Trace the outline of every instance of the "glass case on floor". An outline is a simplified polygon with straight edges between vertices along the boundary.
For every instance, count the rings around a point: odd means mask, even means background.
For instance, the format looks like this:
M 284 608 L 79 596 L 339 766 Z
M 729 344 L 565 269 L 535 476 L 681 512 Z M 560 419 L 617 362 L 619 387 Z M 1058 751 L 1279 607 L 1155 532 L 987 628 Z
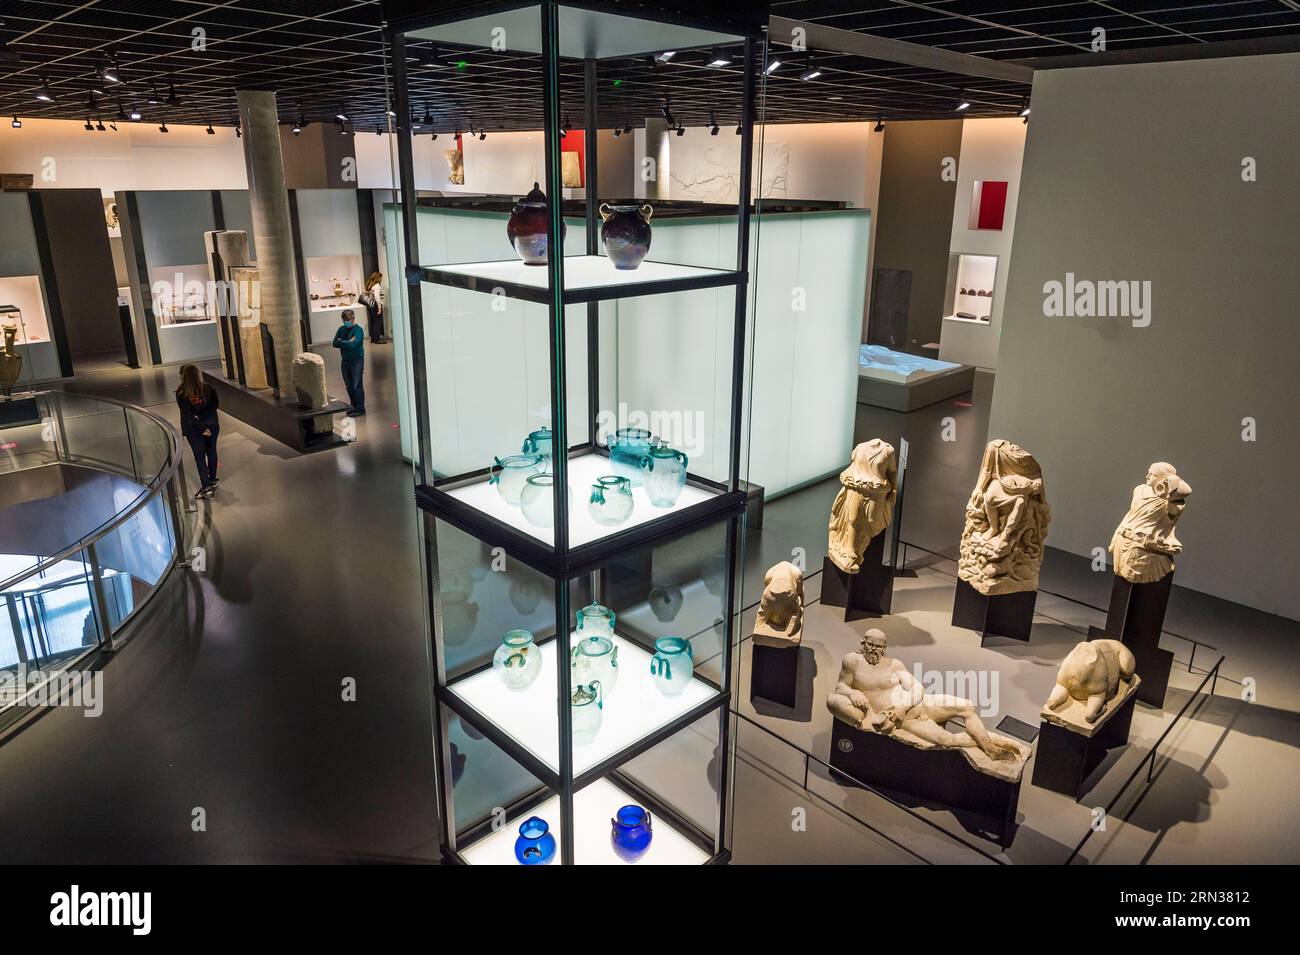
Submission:
M 393 53 L 398 161 L 405 196 L 402 221 L 408 283 L 400 292 L 410 328 L 418 441 L 416 487 L 428 568 L 444 854 L 449 862 L 716 863 L 728 859 L 729 722 L 737 557 L 745 520 L 746 339 L 754 285 L 747 266 L 758 228 L 751 216 L 755 122 L 761 107 L 766 5 L 704 5 L 688 14 L 664 4 L 560 3 L 395 4 L 388 14 Z M 429 60 L 454 54 L 484 83 L 508 78 L 519 104 L 506 129 L 544 129 L 544 164 L 535 181 L 510 183 L 518 200 L 506 227 L 469 216 L 420 221 L 414 201 L 413 104 L 425 102 Z M 740 132 L 733 154 L 740 197 L 723 239 L 698 247 L 653 233 L 654 200 L 599 194 L 597 133 L 657 113 L 675 126 L 706 125 L 723 114 Z M 687 344 L 682 365 L 647 382 L 632 353 L 603 347 L 612 323 L 636 327 L 647 349 L 664 340 Z M 432 129 L 473 130 L 484 113 L 471 85 L 441 84 L 442 109 Z M 561 209 L 563 136 L 582 127 L 587 194 Z M 679 92 L 694 68 L 723 61 L 735 95 L 692 102 Z M 627 70 L 645 71 L 642 84 L 624 96 Z

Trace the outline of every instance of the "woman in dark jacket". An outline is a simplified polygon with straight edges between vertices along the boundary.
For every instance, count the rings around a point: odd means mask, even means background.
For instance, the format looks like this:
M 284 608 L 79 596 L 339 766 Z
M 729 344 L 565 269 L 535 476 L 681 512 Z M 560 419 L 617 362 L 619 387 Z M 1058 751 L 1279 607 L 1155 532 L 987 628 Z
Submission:
M 204 382 L 197 367 L 191 364 L 183 364 L 180 369 L 180 382 L 176 390 L 176 398 L 180 413 L 181 431 L 192 449 L 201 485 L 194 497 L 211 497 L 220 479 L 217 475 L 217 440 L 219 432 L 218 408 L 219 402 L 216 391 Z

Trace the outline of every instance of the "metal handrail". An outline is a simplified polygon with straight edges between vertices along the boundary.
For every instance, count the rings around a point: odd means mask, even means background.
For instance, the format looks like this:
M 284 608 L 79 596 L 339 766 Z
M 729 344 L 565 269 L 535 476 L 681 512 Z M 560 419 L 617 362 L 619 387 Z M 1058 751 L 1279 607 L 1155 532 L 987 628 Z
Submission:
M 41 560 L 36 564 L 0 583 L 0 592 L 7 591 L 29 577 L 42 572 L 103 539 L 128 521 L 152 501 L 169 483 L 182 462 L 179 440 L 176 430 L 162 417 L 142 407 L 110 398 L 91 397 L 58 391 L 31 392 L 23 398 L 43 397 L 50 402 L 61 403 L 65 397 L 117 406 L 129 412 L 136 412 L 150 419 L 159 426 L 168 444 L 167 462 L 132 504 L 60 552 Z M 131 440 L 128 428 L 127 441 Z

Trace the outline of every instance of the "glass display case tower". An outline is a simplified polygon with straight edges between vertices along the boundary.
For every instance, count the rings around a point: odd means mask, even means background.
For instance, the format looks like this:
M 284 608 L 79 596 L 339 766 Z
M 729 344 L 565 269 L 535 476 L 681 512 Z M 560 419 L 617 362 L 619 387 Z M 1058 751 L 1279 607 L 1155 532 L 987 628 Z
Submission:
M 767 4 L 543 1 L 527 3 L 384 3 L 392 67 L 411 364 L 418 439 L 414 455 L 429 608 L 434 740 L 444 860 L 472 864 L 702 864 L 728 861 L 732 751 L 729 722 L 737 622 L 737 570 L 744 544 L 747 328 L 754 287 L 748 269 L 758 224 L 751 218 Z M 415 130 L 455 133 L 530 129 L 483 113 L 493 88 L 504 82 L 522 104 L 540 94 L 540 188 L 546 204 L 516 207 L 511 228 L 485 239 L 500 257 L 481 259 L 482 242 L 454 230 L 485 227 L 446 216 L 422 218 L 416 193 Z M 654 158 L 653 136 L 680 140 L 687 124 L 705 128 L 703 163 L 734 162 L 737 205 L 718 208 L 724 239 L 707 248 L 662 241 L 634 268 L 616 268 L 617 216 L 634 234 L 666 195 L 653 182 L 653 161 L 641 195 L 601 195 L 597 141 L 651 114 L 644 150 Z M 563 203 L 562 155 L 572 116 L 582 116 L 585 194 Z M 643 374 L 636 356 L 649 347 L 682 354 L 677 375 Z M 470 184 L 484 141 L 481 134 L 464 149 L 462 173 Z M 712 69 L 710 91 L 689 92 L 692 69 Z M 523 174 L 512 191 L 524 197 L 536 184 Z M 542 265 L 521 260 L 539 248 L 552 250 Z M 735 102 L 717 96 L 717 82 L 731 84 Z M 456 64 L 432 75 L 424 66 L 437 61 Z M 717 118 L 737 132 L 716 138 Z M 415 122 L 433 109 L 435 129 Z

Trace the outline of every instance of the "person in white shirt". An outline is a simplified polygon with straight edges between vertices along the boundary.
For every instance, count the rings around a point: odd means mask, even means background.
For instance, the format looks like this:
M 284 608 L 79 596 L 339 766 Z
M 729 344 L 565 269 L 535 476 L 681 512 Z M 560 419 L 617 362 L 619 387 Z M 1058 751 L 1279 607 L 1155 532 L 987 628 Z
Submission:
M 391 341 L 385 334 L 385 298 L 382 273 L 377 271 L 372 273 L 366 282 L 366 290 L 358 297 L 358 302 L 365 307 L 367 314 L 367 326 L 372 344 L 379 344 Z

